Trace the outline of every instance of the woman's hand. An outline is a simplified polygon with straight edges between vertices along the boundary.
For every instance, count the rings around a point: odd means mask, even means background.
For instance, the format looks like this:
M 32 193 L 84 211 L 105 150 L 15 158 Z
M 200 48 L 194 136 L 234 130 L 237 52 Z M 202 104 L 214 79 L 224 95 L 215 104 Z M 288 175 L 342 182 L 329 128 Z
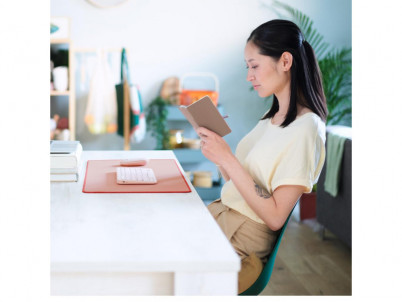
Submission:
M 199 127 L 197 130 L 197 134 L 201 137 L 201 150 L 204 156 L 211 161 L 217 165 L 222 166 L 231 160 L 234 159 L 234 155 L 233 155 L 229 146 L 223 138 L 214 132 L 207 129 L 203 127 Z

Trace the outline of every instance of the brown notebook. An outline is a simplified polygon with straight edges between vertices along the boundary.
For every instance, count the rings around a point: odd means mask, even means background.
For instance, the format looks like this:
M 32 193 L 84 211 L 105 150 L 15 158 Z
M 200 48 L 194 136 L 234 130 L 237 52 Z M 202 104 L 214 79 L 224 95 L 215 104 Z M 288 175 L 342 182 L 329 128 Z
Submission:
M 121 159 L 116 160 L 88 160 L 85 178 L 83 188 L 83 193 L 186 193 L 191 192 L 191 190 L 174 159 L 150 159 L 144 167 L 153 169 L 158 182 L 152 185 L 144 184 L 121 185 L 116 183 L 116 168 L 120 166 Z
M 218 134 L 223 137 L 231 132 L 231 130 L 224 119 L 221 115 L 218 110 L 213 103 L 209 96 L 205 96 L 192 104 L 187 106 L 180 106 L 179 109 L 191 124 L 195 130 L 199 127 L 204 127 Z

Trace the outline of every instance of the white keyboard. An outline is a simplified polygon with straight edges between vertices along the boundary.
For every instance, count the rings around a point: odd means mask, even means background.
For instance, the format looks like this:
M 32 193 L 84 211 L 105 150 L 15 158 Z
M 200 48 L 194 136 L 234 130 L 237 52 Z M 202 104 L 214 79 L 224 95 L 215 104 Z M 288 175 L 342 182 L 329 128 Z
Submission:
M 157 180 L 155 176 L 154 172 L 151 168 L 135 167 L 117 167 L 116 179 L 118 184 L 153 184 L 157 183 Z

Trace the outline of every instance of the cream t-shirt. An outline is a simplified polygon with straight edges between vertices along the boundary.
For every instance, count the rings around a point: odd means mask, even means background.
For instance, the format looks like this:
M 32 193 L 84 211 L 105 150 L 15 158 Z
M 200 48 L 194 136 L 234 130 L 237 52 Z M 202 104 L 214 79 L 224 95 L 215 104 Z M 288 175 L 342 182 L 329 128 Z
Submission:
M 313 185 L 317 182 L 325 160 L 325 124 L 316 113 L 308 112 L 299 117 L 285 128 L 272 124 L 271 119 L 260 120 L 253 130 L 246 135 L 239 143 L 236 150 L 235 155 L 244 168 L 249 172 L 255 182 L 262 188 L 264 188 L 272 195 L 276 188 L 282 185 L 298 185 L 306 187 L 304 192 L 311 192 Z M 264 223 L 248 205 L 231 180 L 224 184 L 221 193 L 221 199 L 223 204 L 260 223 Z

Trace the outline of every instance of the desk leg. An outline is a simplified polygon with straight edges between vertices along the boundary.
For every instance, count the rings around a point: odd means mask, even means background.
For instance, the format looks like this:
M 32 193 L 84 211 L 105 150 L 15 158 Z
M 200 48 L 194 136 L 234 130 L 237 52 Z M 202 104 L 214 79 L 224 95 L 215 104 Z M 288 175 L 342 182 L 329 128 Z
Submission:
M 237 272 L 208 272 L 202 273 L 180 272 L 176 272 L 174 279 L 174 295 L 237 295 Z

